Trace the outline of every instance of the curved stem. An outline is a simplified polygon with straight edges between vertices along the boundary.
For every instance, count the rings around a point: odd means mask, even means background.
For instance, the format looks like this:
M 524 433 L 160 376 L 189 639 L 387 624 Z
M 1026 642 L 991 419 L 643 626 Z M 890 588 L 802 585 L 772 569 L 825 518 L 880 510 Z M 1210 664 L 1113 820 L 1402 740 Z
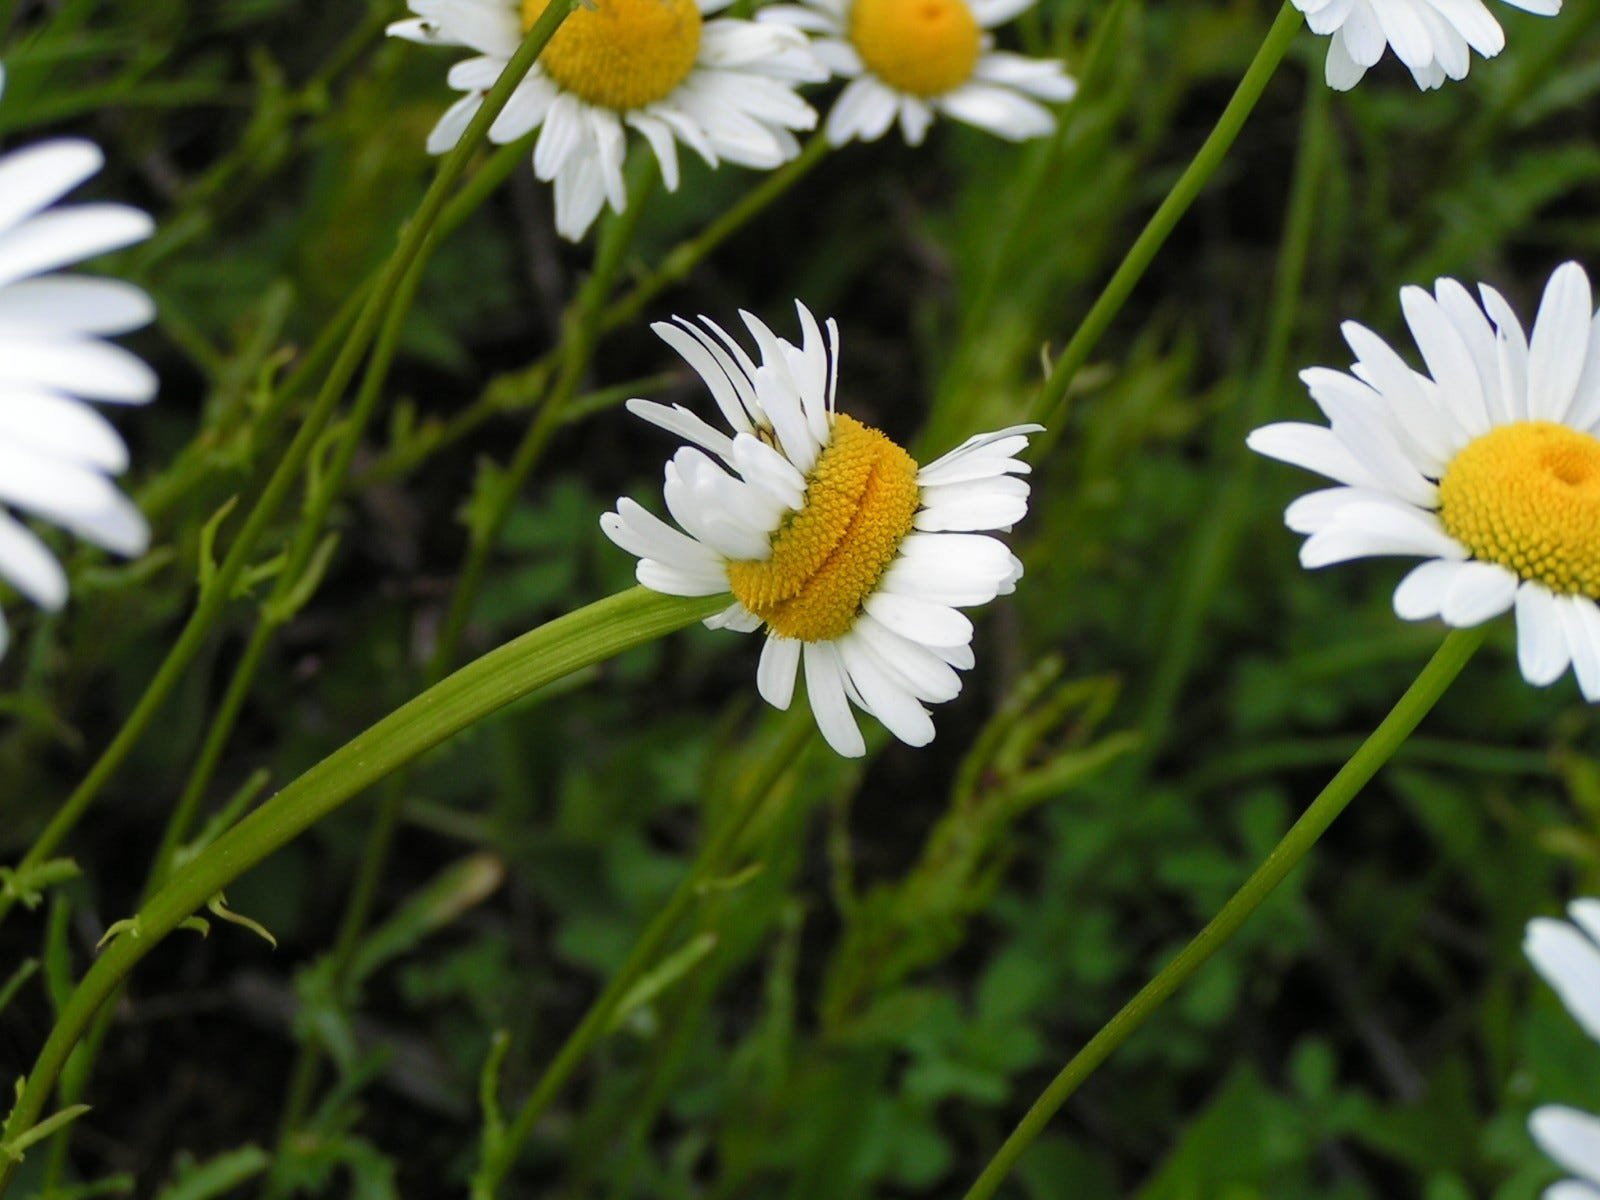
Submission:
M 1031 409 L 1030 418 L 1047 425 L 1043 449 L 1047 450 L 1060 435 L 1070 385 L 1168 237 L 1225 158 L 1301 26 L 1302 16 L 1287 0 L 1210 135 L 1151 218 L 1054 365 Z
M 636 587 L 554 620 L 479 658 L 393 712 L 317 764 L 212 843 L 150 898 L 83 977 L 64 1005 L 7 1120 L 0 1142 L 11 1143 L 37 1124 L 64 1065 L 98 1011 L 136 965 L 185 920 L 246 871 L 380 779 L 474 723 L 558 678 L 685 627 L 727 606 L 727 595 L 687 599 L 665 596 Z M 0 1196 L 5 1194 L 18 1163 L 0 1154 Z
M 1487 625 L 1451 632 L 1392 710 L 1305 811 L 1258 868 L 1193 940 L 1116 1014 L 1065 1066 L 1025 1115 L 966 1194 L 966 1200 L 989 1200 L 1018 1160 L 1069 1097 L 1117 1049 L 1229 939 L 1300 862 L 1360 790 L 1394 754 L 1447 689 L 1486 638 Z
M 325 428 L 411 265 L 421 256 L 473 152 L 553 34 L 579 0 L 548 6 L 515 54 L 454 149 L 447 156 L 372 289 L 316 399 L 210 584 L 201 590 L 194 612 L 123 726 L 88 773 L 32 845 L 18 867 L 25 871 L 48 858 L 76 825 L 146 731 L 219 620 L 269 523 L 274 519 Z M 15 902 L 0 893 L 0 922 Z

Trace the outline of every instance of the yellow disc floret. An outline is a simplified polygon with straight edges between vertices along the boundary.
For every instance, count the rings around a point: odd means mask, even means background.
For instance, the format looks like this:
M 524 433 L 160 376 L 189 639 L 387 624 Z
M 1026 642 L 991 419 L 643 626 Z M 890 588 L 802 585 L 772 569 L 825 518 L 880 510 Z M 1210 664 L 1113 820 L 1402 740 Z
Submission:
M 850 15 L 849 36 L 866 67 L 884 83 L 897 90 L 921 97 L 937 96 L 962 85 L 971 77 L 981 52 L 981 30 L 965 0 L 856 0 Z
M 1542 421 L 1526 421 L 1495 428 L 1467 445 L 1450 463 L 1439 485 L 1440 518 L 1446 530 L 1478 558 L 1508 567 L 1524 579 L 1538 581 L 1556 592 L 1600 598 L 1600 439 L 1563 425 Z
M 830 641 L 848 632 L 909 531 L 920 502 L 916 460 L 882 433 L 844 415 L 834 418 L 832 443 L 824 449 L 807 481 L 804 505 L 773 534 L 771 556 L 765 561 L 730 562 L 728 575 L 732 591 L 749 611 L 763 619 L 775 635 L 807 641 Z
M 580 5 L 562 24 L 540 57 L 540 65 L 559 86 L 594 105 L 620 111 L 642 107 L 665 98 L 689 75 L 698 57 L 702 26 L 701 14 L 694 0 L 594 0 L 594 6 Z M 522 0 L 523 29 L 530 29 L 547 6 L 546 0 Z

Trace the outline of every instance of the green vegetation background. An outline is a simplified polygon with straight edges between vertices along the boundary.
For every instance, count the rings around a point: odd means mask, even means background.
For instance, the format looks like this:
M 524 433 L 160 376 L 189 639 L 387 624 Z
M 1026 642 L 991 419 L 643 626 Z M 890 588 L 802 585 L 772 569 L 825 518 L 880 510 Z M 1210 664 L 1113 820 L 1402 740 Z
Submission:
M 1530 318 L 1548 270 L 1569 257 L 1600 269 L 1600 2 L 1569 0 L 1560 18 L 1540 21 L 1497 4 L 1511 48 L 1459 85 L 1420 95 L 1391 58 L 1350 96 L 1325 93 L 1321 40 L 1304 34 L 1228 161 L 1094 356 L 1015 540 L 1029 576 L 979 620 L 978 666 L 926 752 L 876 739 L 864 765 L 811 748 L 772 792 L 731 876 L 698 903 L 677 957 L 543 1121 L 506 1195 L 640 1200 L 958 1196 L 1052 1072 L 1213 912 L 1404 687 L 1441 636 L 1391 616 L 1392 561 L 1302 573 L 1280 511 L 1311 479 L 1243 452 L 1250 424 L 1314 414 L 1293 369 L 1347 363 L 1337 326 L 1354 316 L 1404 346 L 1396 289 L 1443 273 L 1495 282 Z M 464 735 L 415 773 L 358 981 L 337 988 L 324 964 L 373 806 L 358 802 L 240 882 L 229 902 L 275 931 L 277 953 L 232 927 L 171 942 L 142 966 L 119 1009 L 64 1158 L 59 1195 L 249 1195 L 271 1165 L 278 1194 L 431 1197 L 459 1194 L 479 1133 L 478 1077 L 496 1029 L 511 1035 L 502 1086 L 519 1099 L 786 727 L 754 697 L 755 641 L 697 630 L 632 654 Z M 1418 736 L 1238 940 L 1074 1099 L 1008 1188 L 1029 1200 L 1406 1197 L 1529 1200 L 1555 1175 L 1522 1131 L 1535 1102 L 1600 1106 L 1600 1057 L 1532 976 L 1518 950 L 1524 921 L 1600 884 L 1600 745 L 1570 678 L 1541 693 L 1521 683 L 1504 626 Z M 0 861 L 15 860 L 137 696 L 187 608 L 200 527 L 228 497 L 256 486 L 287 432 L 254 423 L 265 390 L 391 245 L 432 169 L 422 150 L 455 55 L 383 40 L 399 0 L 0 1 L 4 145 L 67 131 L 96 138 L 111 164 L 88 193 L 143 204 L 162 232 L 111 264 L 156 295 L 161 320 L 131 343 L 163 373 L 160 402 L 123 418 L 158 549 L 130 568 L 77 552 L 73 606 L 60 620 L 26 615 L 0 675 Z M 1264 2 L 1131 0 L 1056 139 L 1019 148 L 944 122 L 917 151 L 890 139 L 840 151 L 648 314 L 752 311 L 785 331 L 794 296 L 841 321 L 843 405 L 929 452 L 1019 416 L 1057 350 L 1220 110 L 1274 12 Z M 263 768 L 280 784 L 417 691 L 482 481 L 518 435 L 537 394 L 525 368 L 548 349 L 589 253 L 553 237 L 549 190 L 522 173 L 436 255 L 322 588 L 276 641 L 213 791 L 212 812 Z M 632 390 L 705 408 L 705 396 L 642 322 L 611 335 L 591 376 L 592 396 L 524 495 L 470 629 L 474 652 L 630 582 L 631 560 L 600 537 L 595 519 L 621 493 L 657 505 L 667 440 L 620 410 Z M 69 847 L 84 875 L 0 933 L 0 976 L 31 955 L 46 962 L 0 1013 L 0 1067 L 21 1073 L 105 925 L 126 914 L 254 613 L 248 600 Z M 646 211 L 632 258 L 641 271 L 758 181 L 694 166 Z M 1290 311 L 1272 300 L 1288 194 L 1303 146 L 1322 145 L 1307 269 Z M 1007 37 L 1078 66 L 1109 5 L 1047 0 Z M 309 1117 L 279 1144 L 289 1064 L 305 1042 L 331 1057 Z M 1283 369 L 1261 362 L 1273 315 L 1290 321 Z

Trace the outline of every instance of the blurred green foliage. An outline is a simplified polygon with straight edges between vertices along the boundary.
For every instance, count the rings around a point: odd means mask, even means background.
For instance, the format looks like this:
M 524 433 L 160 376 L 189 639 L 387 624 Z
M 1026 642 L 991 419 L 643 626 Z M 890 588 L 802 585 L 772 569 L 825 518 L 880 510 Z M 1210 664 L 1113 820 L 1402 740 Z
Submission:
M 1495 282 L 1529 314 L 1548 269 L 1566 257 L 1600 263 L 1600 0 L 1570 0 L 1554 21 L 1500 9 L 1510 49 L 1459 84 L 1422 96 L 1392 61 L 1305 118 L 1325 44 L 1305 34 L 1228 161 L 1085 371 L 1016 543 L 1029 577 L 981 621 L 978 667 L 925 753 L 878 741 L 864 767 L 809 747 L 783 769 L 732 863 L 536 1134 L 505 1194 L 648 1200 L 958 1196 L 1055 1068 L 1216 909 L 1408 682 L 1440 635 L 1393 619 L 1391 562 L 1303 574 L 1280 512 L 1307 480 L 1246 458 L 1243 421 L 1311 414 L 1292 368 L 1346 362 L 1337 324 L 1352 316 L 1399 340 L 1397 287 L 1442 273 Z M 781 738 L 753 695 L 754 642 L 696 629 L 517 706 L 444 747 L 405 781 L 395 852 L 352 971 L 332 969 L 331 946 L 373 807 L 358 803 L 230 888 L 230 904 L 274 931 L 279 953 L 231 927 L 162 947 L 121 1002 L 87 1088 L 95 1109 L 25 1176 L 52 1197 L 133 1194 L 197 1200 L 271 1179 L 267 1195 L 457 1195 L 474 1162 L 484 1063 L 501 1047 L 490 1098 L 519 1100 Z M 1258 919 L 1073 1100 L 1008 1188 L 1028 1200 L 1420 1197 L 1530 1200 L 1553 1175 L 1522 1130 L 1527 1109 L 1546 1100 L 1600 1107 L 1600 1059 L 1520 959 L 1522 922 L 1600 883 L 1600 747 L 1570 679 L 1541 694 L 1521 684 L 1507 631 Z M 429 177 L 421 142 L 446 100 L 444 55 L 382 39 L 400 4 L 349 0 L 0 2 L 6 144 L 68 130 L 96 138 L 111 164 L 88 191 L 145 205 L 162 231 L 111 263 L 157 296 L 161 323 L 132 343 L 163 372 L 161 402 L 126 421 L 158 549 L 128 566 L 76 550 L 72 609 L 29 617 L 0 673 L 0 861 L 14 861 L 127 711 L 186 611 L 204 526 L 230 497 L 254 489 L 291 431 L 260 421 L 270 389 L 384 255 Z M 1079 66 L 1097 36 L 1104 48 L 1055 138 L 1018 148 L 946 123 L 917 151 L 895 140 L 840 151 L 645 316 L 750 309 L 783 329 L 795 295 L 842 324 L 844 405 L 931 452 L 1021 415 L 1042 371 L 1208 128 L 1272 17 L 1266 1 L 1047 0 L 1018 24 L 1021 45 Z M 549 192 L 523 173 L 440 249 L 426 277 L 379 430 L 362 453 L 323 585 L 275 641 L 224 761 L 208 813 L 286 780 L 417 691 L 465 544 L 464 524 L 541 392 L 561 309 L 589 261 L 552 235 Z M 470 628 L 475 651 L 629 582 L 632 562 L 599 537 L 595 518 L 621 492 L 655 502 L 666 444 L 620 412 L 618 384 L 705 408 L 643 319 L 609 338 L 581 405 L 514 515 Z M 0 930 L 0 1055 L 20 1073 L 104 928 L 132 909 L 163 825 L 256 613 L 246 599 L 69 849 L 82 874 Z M 1307 130 L 1325 139 L 1306 273 L 1289 321 L 1288 371 L 1261 377 L 1285 207 Z M 683 186 L 646 210 L 628 269 L 640 273 L 751 187 L 754 175 L 687 164 Z M 304 1119 L 279 1130 L 296 1047 L 327 1053 Z M 1191 588 L 1193 555 L 1217 519 L 1232 523 L 1217 587 Z M 1240 506 L 1215 502 L 1243 474 Z

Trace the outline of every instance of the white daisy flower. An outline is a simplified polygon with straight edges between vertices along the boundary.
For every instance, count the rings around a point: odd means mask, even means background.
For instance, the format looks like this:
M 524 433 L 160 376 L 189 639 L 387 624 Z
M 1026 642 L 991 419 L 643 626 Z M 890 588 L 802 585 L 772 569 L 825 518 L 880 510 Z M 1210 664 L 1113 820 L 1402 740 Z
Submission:
M 714 167 L 723 161 L 759 169 L 773 169 L 799 153 L 793 131 L 814 128 L 817 114 L 794 90 L 798 83 L 825 81 L 827 72 L 798 32 L 736 19 L 701 20 L 728 0 L 593 0 L 569 15 L 489 131 L 493 143 L 513 142 L 543 125 L 532 160 L 537 177 L 555 184 L 556 226 L 565 238 L 580 240 L 607 201 L 616 212 L 624 209 L 625 126 L 639 131 L 652 147 L 669 191 L 679 185 L 677 142 L 681 141 Z M 470 47 L 479 55 L 457 63 L 447 76 L 452 87 L 467 93 L 446 112 L 428 138 L 428 151 L 443 154 L 455 145 L 546 4 L 543 0 L 408 0 L 417 17 L 390 25 L 388 34 L 422 43 Z
M 1029 467 L 1014 457 L 1041 426 L 1023 425 L 977 436 L 925 467 L 880 432 L 835 411 L 839 332 L 830 318 L 825 336 L 812 314 L 797 302 L 804 343 L 796 348 L 748 313 L 740 313 L 759 350 L 760 366 L 723 329 L 705 317 L 652 326 L 702 377 L 731 431 L 731 436 L 684 408 L 634 399 L 629 411 L 691 442 L 665 466 L 665 500 L 682 533 L 626 497 L 600 521 L 615 544 L 638 557 L 639 583 L 662 593 L 694 597 L 732 591 L 735 601 L 706 625 L 767 634 L 757 674 L 758 691 L 774 708 L 787 709 L 802 665 L 810 703 L 823 736 L 838 753 L 854 757 L 866 752 L 850 703 L 880 720 L 900 740 L 919 747 L 934 738 L 933 723 L 923 704 L 952 700 L 962 688 L 958 671 L 973 667 L 972 623 L 960 610 L 1012 592 L 1023 568 L 1003 542 L 979 531 L 1007 530 L 1027 512 Z
M 1461 283 L 1440 279 L 1432 293 L 1414 285 L 1401 291 L 1403 311 L 1428 370 L 1419 374 L 1373 332 L 1351 321 L 1342 330 L 1357 360 L 1352 375 L 1318 366 L 1300 374 L 1332 427 L 1283 422 L 1255 430 L 1247 443 L 1262 454 L 1317 472 L 1342 485 L 1308 494 L 1288 506 L 1286 524 L 1307 537 L 1299 556 L 1308 569 L 1371 556 L 1421 556 L 1427 560 L 1408 574 L 1394 593 L 1394 610 L 1405 620 L 1439 617 L 1453 627 L 1471 627 L 1514 608 L 1521 672 L 1531 685 L 1549 686 L 1571 666 L 1586 699 L 1600 701 L 1600 401 L 1600 326 L 1595 321 L 1589 280 L 1582 268 L 1571 262 L 1555 270 L 1546 289 L 1530 341 L 1506 300 L 1488 285 L 1480 285 L 1481 309 Z
M 1528 923 L 1524 944 L 1525 953 L 1543 978 L 1554 988 L 1573 1017 L 1588 1035 L 1600 1042 L 1600 944 L 1600 899 L 1583 899 L 1569 905 L 1570 922 L 1540 917 Z M 1535 1110 L 1529 1121 L 1530 1132 L 1542 1150 L 1561 1166 L 1581 1178 L 1552 1185 L 1543 1194 L 1545 1200 L 1600 1200 L 1600 1119 L 1571 1107 L 1548 1105 Z
M 1332 36 L 1325 65 L 1326 82 L 1338 91 L 1351 89 L 1391 46 L 1423 90 L 1440 87 L 1446 78 L 1458 81 L 1467 75 L 1473 49 L 1486 58 L 1497 56 L 1505 46 L 1504 32 L 1482 0 L 1293 0 L 1315 33 Z M 1504 0 L 1515 7 L 1539 15 L 1556 15 L 1563 0 Z
M 84 400 L 144 404 L 156 394 L 156 376 L 140 358 L 102 339 L 147 325 L 155 313 L 146 293 L 122 281 L 56 274 L 57 269 L 148 238 L 154 227 L 148 215 L 127 206 L 98 203 L 51 209 L 51 205 L 102 168 L 104 155 L 88 141 L 62 138 L 0 156 L 0 577 L 43 608 L 59 610 L 69 594 L 65 572 L 42 540 L 12 514 L 22 512 L 41 517 L 116 553 L 136 556 L 148 547 L 148 528 L 140 512 L 109 480 L 128 466 L 126 447 L 112 425 Z M 7 641 L 6 625 L 0 614 L 0 654 Z
M 815 52 L 835 74 L 851 79 L 831 109 L 825 130 L 832 144 L 878 140 L 898 118 L 904 139 L 913 146 L 921 143 L 937 111 L 1015 142 L 1046 135 L 1056 127 L 1052 113 L 1034 100 L 1065 101 L 1075 96 L 1077 85 L 1059 62 L 994 50 L 988 30 L 1032 7 L 1032 0 L 806 0 L 802 5 L 778 4 L 760 10 L 757 19 L 816 33 Z

